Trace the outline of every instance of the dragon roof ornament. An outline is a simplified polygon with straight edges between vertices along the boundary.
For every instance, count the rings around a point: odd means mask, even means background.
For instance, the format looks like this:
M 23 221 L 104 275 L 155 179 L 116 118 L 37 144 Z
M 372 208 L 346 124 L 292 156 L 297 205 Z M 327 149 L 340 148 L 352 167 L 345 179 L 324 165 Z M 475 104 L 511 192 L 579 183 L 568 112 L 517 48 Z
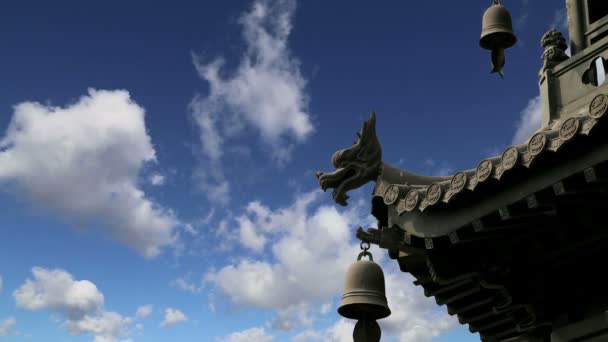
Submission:
M 391 184 L 397 184 L 416 187 L 428 186 L 436 182 L 448 180 L 448 177 L 438 177 L 417 175 L 394 167 L 382 161 L 382 150 L 376 134 L 376 114 L 372 112 L 370 118 L 364 123 L 361 131 L 357 133 L 358 139 L 351 147 L 335 152 L 332 158 L 332 162 L 337 171 L 331 172 L 324 172 L 318 171 L 316 174 L 321 188 L 325 191 L 329 188 L 334 188 L 333 197 L 337 204 L 346 206 L 349 197 L 346 193 L 362 186 L 371 181 L 383 184 L 387 181 Z
M 332 162 L 337 171 L 331 172 L 325 172 L 317 171 L 316 175 L 319 181 L 320 187 L 325 191 L 329 188 L 334 188 L 333 197 L 336 203 L 346 207 L 349 196 L 346 193 L 350 190 L 356 189 L 377 178 L 380 172 L 382 161 L 382 153 L 380 144 L 377 138 L 375 127 L 376 119 L 375 113 L 373 111 L 369 120 L 363 123 L 361 131 L 357 133 L 358 139 L 351 147 L 337 151 L 333 155 Z

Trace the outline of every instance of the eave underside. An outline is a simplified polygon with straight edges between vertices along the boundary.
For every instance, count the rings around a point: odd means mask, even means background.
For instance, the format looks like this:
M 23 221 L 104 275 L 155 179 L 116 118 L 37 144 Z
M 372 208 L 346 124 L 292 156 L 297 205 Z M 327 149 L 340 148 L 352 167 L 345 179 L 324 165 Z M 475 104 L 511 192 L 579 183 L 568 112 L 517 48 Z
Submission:
M 440 203 L 426 210 L 399 212 L 396 205 L 388 204 L 385 198 L 374 193 L 372 210 L 378 221 L 379 231 L 359 235 L 389 250 L 390 256 L 398 261 L 402 271 L 411 273 L 427 295 L 434 297 L 438 304 L 447 306 L 448 313 L 457 316 L 460 323 L 468 325 L 471 332 L 479 332 L 482 341 L 548 341 L 552 331 L 608 309 L 608 282 L 602 273 L 608 254 L 608 143 L 605 138 L 608 131 L 605 127 L 599 127 L 593 134 L 578 138 L 554 153 L 547 153 L 530 165 L 513 170 L 508 176 L 490 180 L 474 191 L 464 191 L 448 203 Z

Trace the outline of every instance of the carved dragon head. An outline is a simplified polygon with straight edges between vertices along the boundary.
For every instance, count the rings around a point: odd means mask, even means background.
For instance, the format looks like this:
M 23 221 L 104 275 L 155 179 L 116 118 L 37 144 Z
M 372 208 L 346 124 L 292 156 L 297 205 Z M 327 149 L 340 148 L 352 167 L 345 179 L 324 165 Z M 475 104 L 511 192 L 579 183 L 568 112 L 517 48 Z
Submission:
M 350 190 L 356 189 L 377 178 L 382 162 L 381 147 L 376 135 L 375 127 L 376 119 L 375 113 L 372 112 L 369 120 L 364 123 L 361 131 L 357 133 L 358 139 L 351 147 L 335 152 L 332 158 L 332 162 L 337 171 L 327 173 L 318 171 L 316 174 L 321 188 L 325 191 L 329 188 L 334 188 L 333 195 L 335 202 L 343 206 L 347 206 L 347 200 L 349 197 L 346 193 Z

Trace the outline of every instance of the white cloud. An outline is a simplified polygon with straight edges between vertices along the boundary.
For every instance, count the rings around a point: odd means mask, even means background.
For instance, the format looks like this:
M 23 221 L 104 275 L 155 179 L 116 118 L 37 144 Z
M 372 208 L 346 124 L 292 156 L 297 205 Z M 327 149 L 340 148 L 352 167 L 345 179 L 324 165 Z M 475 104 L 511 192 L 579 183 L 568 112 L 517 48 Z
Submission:
M 60 313 L 69 318 L 79 318 L 88 313 L 99 311 L 103 305 L 104 299 L 103 295 L 92 282 L 85 280 L 75 281 L 71 274 L 61 270 L 50 270 L 38 267 L 32 269 L 34 280 L 27 279 L 23 285 L 14 291 L 13 295 L 18 306 L 24 308 L 32 310 L 48 310 Z
M 153 305 L 149 304 L 148 305 L 144 305 L 137 308 L 136 315 L 134 315 L 138 318 L 145 318 L 149 316 L 153 313 Z
M 400 342 L 423 342 L 428 341 L 444 332 L 453 328 L 458 324 L 456 318 L 448 315 L 445 311 L 445 307 L 438 307 L 433 298 L 428 298 L 423 295 L 423 289 L 412 284 L 414 278 L 409 274 L 403 274 L 395 264 L 385 268 L 390 270 L 385 275 L 387 299 L 392 312 L 390 316 L 384 319 L 379 321 L 383 334 L 397 336 Z
M 167 308 L 165 311 L 165 319 L 161 322 L 160 327 L 164 327 L 187 321 L 188 319 L 186 315 L 182 312 L 180 310 L 171 308 Z
M 519 121 L 518 120 L 516 131 L 512 141 L 513 144 L 521 144 L 528 140 L 541 126 L 542 116 L 541 109 L 542 101 L 539 95 L 529 101 L 525 109 L 521 113 Z
M 257 202 L 250 203 L 245 214 L 239 218 L 239 222 L 247 221 L 256 225 L 255 232 L 273 237 L 272 253 L 274 262 L 243 258 L 214 272 L 207 273 L 206 279 L 215 284 L 236 303 L 262 308 L 283 309 L 303 303 L 327 302 L 328 298 L 341 290 L 343 280 L 335 275 L 344 273 L 348 265 L 352 262 L 358 247 L 352 240 L 354 228 L 359 224 L 365 224 L 364 218 L 359 217 L 361 208 L 355 205 L 343 212 L 338 212 L 334 206 L 321 206 L 311 212 L 309 207 L 312 202 L 319 199 L 321 191 L 314 191 L 301 196 L 292 206 L 273 211 Z
M 3 289 L 3 279 L 1 274 L 0 276 L 0 293 L 2 293 Z
M 276 315 L 266 326 L 275 330 L 290 331 L 305 330 L 297 334 L 299 340 L 342 341 L 352 341 L 352 325 L 350 321 L 338 320 L 330 328 L 320 331 L 311 330 L 315 321 L 330 311 L 335 310 L 333 298 L 343 292 L 343 276 L 348 266 L 355 261 L 358 245 L 354 241 L 354 230 L 358 225 L 366 226 L 373 225 L 374 219 L 368 215 L 361 201 L 353 201 L 352 207 L 339 211 L 334 206 L 314 205 L 320 198 L 320 190 L 300 195 L 290 206 L 273 210 L 260 202 L 251 202 L 241 216 L 237 216 L 235 231 L 244 221 L 258 234 L 266 238 L 270 253 L 258 254 L 258 259 L 242 258 L 206 275 L 206 280 L 214 284 L 236 304 L 275 311 Z M 384 335 L 398 337 L 401 342 L 425 341 L 453 327 L 456 321 L 437 307 L 433 299 L 424 297 L 422 289 L 413 285 L 411 277 L 399 271 L 393 260 L 384 265 L 384 251 L 375 250 L 373 259 L 382 265 L 385 270 L 388 301 L 394 312 L 390 317 L 381 321 Z
M 261 342 L 272 342 L 274 339 L 274 337 L 266 332 L 264 328 L 260 328 L 256 327 L 257 328 L 252 328 L 242 331 L 233 333 L 225 337 L 220 339 L 221 342 L 248 342 L 252 341 Z
M 228 140 L 243 133 L 247 127 L 253 128 L 264 143 L 272 149 L 274 160 L 283 163 L 287 161 L 295 143 L 305 140 L 314 130 L 308 110 L 308 97 L 305 92 L 306 82 L 299 70 L 299 62 L 291 54 L 288 48 L 288 41 L 295 9 L 295 0 L 259 0 L 254 2 L 252 8 L 240 18 L 246 45 L 246 50 L 236 70 L 224 76 L 222 70 L 224 60 L 219 58 L 209 63 L 205 63 L 195 56 L 194 63 L 199 74 L 209 85 L 209 93 L 205 96 L 196 96 L 192 101 L 190 107 L 194 118 L 200 130 L 200 137 L 204 154 L 209 161 L 209 165 L 202 173 L 203 186 L 212 190 L 208 197 L 212 200 L 225 201 L 229 185 L 223 174 L 221 160 L 224 154 L 224 146 Z M 210 196 L 221 196 L 216 199 Z
M 332 303 L 326 303 L 322 305 L 320 309 L 320 313 L 324 315 L 328 314 L 332 309 Z
M 239 229 L 240 242 L 243 246 L 255 251 L 260 252 L 263 250 L 267 240 L 264 234 L 282 232 L 288 230 L 301 231 L 306 229 L 306 212 L 311 203 L 318 199 L 319 192 L 315 191 L 303 195 L 297 199 L 293 205 L 287 208 L 282 208 L 273 213 L 269 208 L 258 201 L 250 202 L 246 208 L 246 213 L 236 218 Z
M 76 102 L 65 107 L 46 106 L 36 102 L 24 102 L 15 106 L 13 116 L 5 135 L 0 141 L 0 182 L 16 184 L 20 192 L 26 195 L 33 203 L 78 223 L 102 223 L 105 232 L 148 257 L 156 256 L 163 246 L 171 245 L 174 241 L 173 227 L 178 223 L 169 210 L 164 209 L 146 197 L 143 191 L 137 187 L 137 177 L 144 163 L 155 161 L 155 151 L 146 130 L 144 118 L 144 109 L 132 100 L 128 92 L 122 90 L 110 91 L 89 89 L 88 93 Z
M 287 331 L 292 331 L 295 329 L 303 327 L 311 327 L 313 323 L 314 319 L 312 315 L 313 314 L 310 309 L 310 305 L 307 304 L 291 305 L 285 309 L 278 310 L 277 315 L 270 324 L 270 327 L 276 330 Z
M 107 340 L 111 341 L 118 336 L 124 335 L 128 333 L 128 325 L 132 322 L 132 318 L 125 317 L 115 312 L 107 312 L 107 311 L 99 314 L 91 315 L 86 315 L 79 319 L 75 320 L 67 320 L 66 325 L 70 332 L 75 335 L 80 335 L 90 333 L 96 335 L 96 339 Z
M 157 173 L 150 175 L 148 181 L 149 179 L 150 184 L 154 185 L 155 186 L 161 186 L 165 184 L 165 176 L 164 176 L 160 174 Z
M 273 210 L 259 201 L 250 202 L 242 215 L 236 217 L 236 230 L 241 232 L 244 226 L 273 244 L 269 246 L 273 261 L 242 258 L 206 275 L 206 280 L 212 282 L 235 303 L 260 308 L 276 310 L 277 315 L 269 324 L 274 329 L 288 331 L 311 326 L 321 310 L 329 311 L 327 303 L 331 297 L 342 290 L 343 279 L 336 274 L 343 274 L 348 266 L 355 259 L 358 248 L 353 239 L 355 225 L 371 223 L 369 215 L 363 213 L 360 203 L 340 213 L 332 206 L 319 206 L 311 209 L 313 203 L 318 202 L 322 193 L 320 190 L 301 194 L 290 206 Z M 240 243 L 248 247 L 247 242 L 241 240 Z
M 18 307 L 33 310 L 47 310 L 53 313 L 62 315 L 66 320 L 64 324 L 73 335 L 89 334 L 95 334 L 95 341 L 116 341 L 118 337 L 128 334 L 128 325 L 132 322 L 132 318 L 124 317 L 118 313 L 104 310 L 104 297 L 95 284 L 87 280 L 75 280 L 73 276 L 64 270 L 56 269 L 46 269 L 35 266 L 32 270 L 33 279 L 27 279 L 24 284 L 12 293 Z
M 299 333 L 292 337 L 291 342 L 304 342 L 317 341 L 321 341 L 323 336 L 319 333 L 315 331 L 310 330 L 306 330 Z
M 341 318 L 337 320 L 329 327 L 321 331 L 305 330 L 293 337 L 291 341 L 294 342 L 309 342 L 313 341 L 332 342 L 349 342 L 353 341 L 353 333 L 355 322 Z M 386 334 L 382 335 L 386 337 Z
M 263 234 L 256 232 L 256 228 L 251 221 L 244 219 L 241 221 L 239 221 L 239 230 L 240 242 L 246 247 L 252 250 L 259 252 L 263 250 L 266 242 L 266 239 Z
M 204 192 L 208 200 L 213 203 L 221 205 L 227 205 L 230 201 L 230 183 L 226 178 L 223 171 L 221 162 L 218 160 L 209 160 L 207 165 L 203 168 L 200 168 L 195 172 L 194 177 L 200 187 Z
M 13 329 L 16 324 L 16 320 L 12 317 L 8 318 L 0 321 L 0 337 L 2 336 L 6 336 L 10 334 L 11 334 Z
M 339 319 L 329 328 L 325 332 L 323 341 L 330 342 L 344 342 L 351 341 L 353 338 L 354 322 L 349 320 L 343 319 Z

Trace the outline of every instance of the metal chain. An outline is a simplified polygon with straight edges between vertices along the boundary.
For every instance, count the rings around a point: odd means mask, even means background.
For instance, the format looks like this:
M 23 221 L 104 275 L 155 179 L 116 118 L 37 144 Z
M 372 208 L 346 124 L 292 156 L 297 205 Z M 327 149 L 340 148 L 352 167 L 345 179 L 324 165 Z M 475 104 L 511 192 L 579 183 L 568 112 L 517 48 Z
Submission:
M 360 248 L 365 252 L 370 249 L 370 243 L 366 241 L 364 241 L 360 243 Z M 366 245 L 364 248 L 364 244 Z
M 371 253 L 367 251 L 370 249 L 370 243 L 365 241 L 363 241 L 362 243 L 361 241 L 360 247 L 362 250 L 362 251 L 359 255 L 357 260 L 361 260 L 362 257 L 366 256 L 371 260 L 369 261 L 373 261 L 373 258 Z

